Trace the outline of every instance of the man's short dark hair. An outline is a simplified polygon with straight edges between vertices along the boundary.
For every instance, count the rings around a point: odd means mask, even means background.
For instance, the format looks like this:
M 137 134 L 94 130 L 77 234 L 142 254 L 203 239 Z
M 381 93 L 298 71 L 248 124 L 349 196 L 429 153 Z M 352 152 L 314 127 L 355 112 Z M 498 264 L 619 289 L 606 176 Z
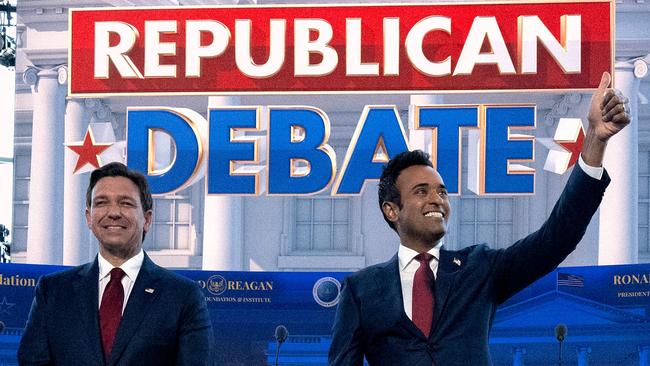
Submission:
M 399 154 L 392 158 L 384 167 L 378 186 L 378 199 L 380 208 L 385 220 L 392 229 L 396 231 L 394 223 L 387 218 L 383 211 L 382 206 L 384 202 L 393 202 L 401 209 L 402 205 L 399 191 L 396 185 L 397 180 L 401 172 L 408 167 L 416 165 L 433 166 L 430 160 L 430 155 L 420 150 L 406 151 Z
M 144 213 L 153 208 L 153 201 L 148 183 L 144 175 L 137 171 L 129 169 L 126 165 L 118 162 L 112 162 L 97 169 L 92 172 L 86 194 L 86 206 L 90 209 L 92 202 L 92 191 L 100 179 L 107 177 L 124 177 L 129 179 L 138 187 L 140 195 L 140 199 L 143 210 Z
M 92 203 L 92 192 L 98 181 L 106 177 L 125 177 L 132 181 L 138 188 L 140 195 L 140 199 L 143 211 L 145 213 L 153 208 L 153 200 L 148 183 L 144 175 L 137 171 L 130 169 L 124 164 L 117 162 L 112 162 L 101 167 L 95 170 L 91 173 L 90 179 L 86 194 L 86 204 L 87 208 L 90 208 Z M 147 232 L 143 232 L 143 242 Z

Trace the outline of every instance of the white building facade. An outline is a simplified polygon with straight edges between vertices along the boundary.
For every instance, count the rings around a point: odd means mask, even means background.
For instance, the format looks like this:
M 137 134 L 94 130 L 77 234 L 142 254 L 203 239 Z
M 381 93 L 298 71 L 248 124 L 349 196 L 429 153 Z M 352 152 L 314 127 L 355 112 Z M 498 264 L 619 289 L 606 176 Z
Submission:
M 94 259 L 98 246 L 84 223 L 85 193 L 89 173 L 72 175 L 77 156 L 63 144 L 82 140 L 89 124 L 109 126 L 118 141 L 125 139 L 125 114 L 129 106 L 165 106 L 190 108 L 206 116 L 208 105 L 308 105 L 318 107 L 327 113 L 332 125 L 329 143 L 334 149 L 340 166 L 364 106 L 370 104 L 396 105 L 406 130 L 410 105 L 438 103 L 535 103 L 537 107 L 537 127 L 533 132 L 536 138 L 552 138 L 560 117 L 585 117 L 590 94 L 530 93 L 415 95 L 239 96 L 111 97 L 88 99 L 67 97 L 68 67 L 68 8 L 97 6 L 154 6 L 215 5 L 215 1 L 133 0 L 92 1 L 78 0 L 48 2 L 37 0 L 19 0 L 18 5 L 18 52 L 16 72 L 16 95 L 12 251 L 13 262 L 77 265 Z M 234 197 L 206 196 L 203 181 L 173 195 L 156 198 L 154 204 L 154 224 L 143 245 L 155 262 L 167 267 L 224 270 L 265 271 L 351 271 L 389 259 L 396 251 L 399 239 L 385 223 L 378 208 L 376 182 L 368 181 L 362 195 L 351 197 L 332 197 L 328 191 L 314 196 L 287 197 Z M 600 210 L 595 216 L 579 248 L 565 261 L 564 265 L 585 265 L 650 262 L 650 78 L 647 74 L 650 61 L 650 4 L 641 0 L 624 0 L 616 3 L 616 86 L 630 98 L 633 118 L 632 124 L 610 142 L 605 165 L 613 179 Z M 567 178 L 543 170 L 547 149 L 539 142 L 535 147 L 536 195 L 487 197 L 465 194 L 451 198 L 452 213 L 445 245 L 452 250 L 483 242 L 497 248 L 506 247 L 539 227 L 550 212 Z M 464 145 L 462 184 L 466 186 L 466 149 Z

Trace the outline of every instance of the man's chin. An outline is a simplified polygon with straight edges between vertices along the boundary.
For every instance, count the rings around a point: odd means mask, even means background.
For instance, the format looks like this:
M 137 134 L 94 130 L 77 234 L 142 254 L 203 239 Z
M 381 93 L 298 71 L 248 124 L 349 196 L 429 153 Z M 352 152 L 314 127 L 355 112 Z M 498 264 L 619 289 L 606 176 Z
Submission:
M 443 231 L 439 231 L 432 234 L 430 238 L 430 242 L 435 243 L 439 242 L 445 235 L 446 234 L 446 230 L 441 230 Z
M 141 244 L 126 243 L 122 242 L 118 243 L 106 242 L 100 243 L 101 251 L 109 255 L 120 258 L 127 259 L 132 257 L 140 251 Z
M 120 251 L 130 246 L 128 243 L 128 240 L 123 237 L 109 236 L 111 237 L 104 237 L 98 238 L 100 245 L 104 248 L 109 251 Z
M 119 250 L 125 247 L 125 245 L 123 241 L 104 240 L 100 240 L 100 245 L 106 249 L 110 251 L 111 250 Z

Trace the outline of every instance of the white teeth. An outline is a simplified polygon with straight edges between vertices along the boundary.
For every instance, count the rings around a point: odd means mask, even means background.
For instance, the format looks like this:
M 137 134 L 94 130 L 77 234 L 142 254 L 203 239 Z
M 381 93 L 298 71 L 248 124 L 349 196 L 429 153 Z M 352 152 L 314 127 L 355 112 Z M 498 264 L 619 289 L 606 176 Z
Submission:
M 431 217 L 442 218 L 443 216 L 444 215 L 440 212 L 429 212 L 424 215 L 427 217 Z

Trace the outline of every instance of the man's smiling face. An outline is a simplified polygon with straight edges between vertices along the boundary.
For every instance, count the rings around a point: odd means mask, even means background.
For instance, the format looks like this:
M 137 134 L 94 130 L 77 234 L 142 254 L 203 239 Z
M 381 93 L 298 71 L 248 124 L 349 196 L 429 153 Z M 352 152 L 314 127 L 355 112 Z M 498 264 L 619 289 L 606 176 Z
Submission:
M 137 253 L 142 242 L 143 232 L 149 229 L 152 219 L 152 210 L 144 213 L 138 188 L 130 179 L 120 176 L 106 177 L 99 180 L 92 191 L 91 207 L 86 209 L 87 225 L 100 242 L 100 251 L 106 251 L 110 253 Z
M 431 167 L 423 165 L 413 165 L 401 171 L 396 182 L 396 186 L 400 193 L 401 207 L 394 206 L 396 211 L 395 224 L 403 245 L 416 250 L 435 246 L 441 238 L 445 235 L 450 211 L 450 207 L 447 192 L 442 179 L 436 170 Z

